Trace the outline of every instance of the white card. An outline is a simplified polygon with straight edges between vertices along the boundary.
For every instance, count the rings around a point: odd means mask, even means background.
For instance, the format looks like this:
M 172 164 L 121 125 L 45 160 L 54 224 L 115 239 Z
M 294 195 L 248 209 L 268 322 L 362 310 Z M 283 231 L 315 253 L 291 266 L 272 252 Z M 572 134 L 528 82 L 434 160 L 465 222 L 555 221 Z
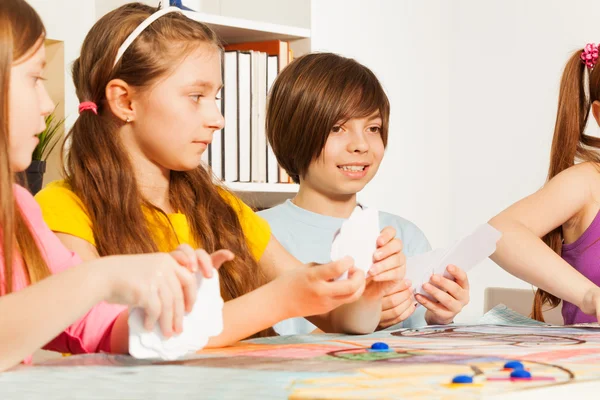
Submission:
M 131 309 L 128 321 L 129 327 L 129 352 L 133 357 L 143 359 L 153 359 L 174 360 L 201 349 L 207 344 L 209 337 L 219 335 L 223 329 L 223 318 L 222 311 L 224 303 L 220 294 L 220 290 L 218 272 L 214 269 L 212 278 L 208 279 L 204 278 L 200 272 L 196 273 L 198 288 L 196 301 L 191 312 L 184 316 L 182 333 L 167 339 L 162 334 L 158 322 L 152 331 L 146 331 L 143 325 L 144 312 L 141 308 Z
M 431 296 L 423 290 L 422 285 L 430 280 L 432 274 L 442 275 L 450 279 L 454 279 L 447 271 L 447 265 L 455 265 L 467 272 L 480 263 L 495 252 L 496 248 L 496 244 L 503 234 L 488 224 L 483 224 L 474 231 L 473 233 L 457 242 L 448 249 L 438 249 L 422 254 L 407 258 L 407 268 L 405 278 L 411 281 L 414 293 L 423 295 L 432 300 Z
M 356 268 L 363 270 L 366 275 L 373 263 L 373 255 L 377 248 L 377 239 L 380 235 L 379 220 L 379 214 L 377 210 L 372 208 L 363 209 L 358 205 L 352 213 L 349 219 L 345 221 L 339 231 L 334 237 L 331 250 L 331 260 L 336 261 L 346 256 L 352 256 Z M 347 279 L 347 272 L 346 272 L 337 279 Z

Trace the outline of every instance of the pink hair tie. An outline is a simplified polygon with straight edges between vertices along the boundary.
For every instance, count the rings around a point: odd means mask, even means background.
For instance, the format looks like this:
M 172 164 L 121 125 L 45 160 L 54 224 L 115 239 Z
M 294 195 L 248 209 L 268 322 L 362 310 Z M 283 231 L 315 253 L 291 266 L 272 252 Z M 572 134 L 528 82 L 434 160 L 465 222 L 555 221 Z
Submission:
M 94 102 L 88 101 L 86 101 L 79 104 L 79 113 L 81 114 L 83 111 L 90 110 L 96 115 L 98 114 L 97 110 L 97 106 Z
M 582 62 L 590 69 L 593 69 L 595 66 L 599 56 L 599 51 L 597 45 L 593 43 L 588 43 L 583 50 L 580 57 Z

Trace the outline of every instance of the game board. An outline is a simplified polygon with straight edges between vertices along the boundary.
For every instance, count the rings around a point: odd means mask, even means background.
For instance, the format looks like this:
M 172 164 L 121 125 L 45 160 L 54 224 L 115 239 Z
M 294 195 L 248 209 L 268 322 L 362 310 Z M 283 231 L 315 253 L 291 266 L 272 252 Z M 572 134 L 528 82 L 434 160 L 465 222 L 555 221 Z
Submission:
M 43 382 L 100 380 L 111 385 L 113 396 L 132 398 L 143 389 L 170 390 L 171 398 L 192 394 L 203 398 L 390 399 L 411 397 L 430 398 L 480 398 L 487 395 L 503 394 L 553 385 L 563 385 L 581 381 L 600 380 L 600 326 L 559 327 L 541 326 L 455 325 L 378 333 L 362 336 L 314 335 L 260 339 L 248 341 L 226 348 L 205 350 L 189 359 L 175 362 L 148 362 L 121 356 L 98 355 L 70 357 L 37 367 L 19 369 L 0 376 L 0 389 L 5 382 L 17 380 Z M 504 363 L 519 359 L 533 376 L 527 380 L 510 379 L 510 371 L 503 370 Z M 453 377 L 464 374 L 474 377 L 474 383 L 465 385 L 451 384 Z M 373 342 L 386 342 L 391 351 L 370 351 Z M 119 382 L 128 384 L 120 389 Z

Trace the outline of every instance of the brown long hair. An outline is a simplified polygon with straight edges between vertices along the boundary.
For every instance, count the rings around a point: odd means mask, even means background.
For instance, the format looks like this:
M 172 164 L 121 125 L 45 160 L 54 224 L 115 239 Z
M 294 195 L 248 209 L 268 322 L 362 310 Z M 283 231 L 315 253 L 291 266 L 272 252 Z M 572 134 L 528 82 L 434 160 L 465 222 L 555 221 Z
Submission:
M 0 232 L 2 242 L 4 287 L 0 288 L 0 293 L 7 294 L 13 291 L 13 260 L 20 255 L 23 259 L 26 279 L 30 284 L 38 281 L 50 275 L 50 271 L 37 245 L 29 226 L 16 203 L 13 192 L 14 174 L 10 164 L 9 147 L 9 89 L 11 69 L 14 64 L 22 62 L 37 51 L 45 36 L 45 29 L 41 20 L 37 13 L 24 0 L 3 0 L 0 4 L 0 155 Z
M 68 134 L 71 139 L 71 147 L 66 158 L 65 174 L 67 183 L 83 203 L 92 222 L 97 249 L 100 255 L 144 253 L 158 251 L 158 246 L 151 234 L 151 227 L 159 227 L 171 246 L 176 247 L 176 239 L 163 211 L 149 203 L 140 193 L 129 157 L 119 138 L 118 129 L 122 123 L 111 111 L 107 104 L 105 89 L 110 80 L 118 78 L 137 88 L 146 89 L 170 71 L 190 49 L 201 44 L 211 44 L 220 49 L 216 35 L 209 27 L 177 13 L 170 13 L 153 22 L 131 45 L 113 69 L 113 64 L 118 48 L 132 31 L 157 9 L 138 3 L 130 3 L 107 14 L 96 23 L 86 37 L 82 47 L 80 58 L 73 63 L 73 77 L 79 101 L 94 101 L 98 106 L 98 116 L 88 111 L 81 114 Z M 232 205 L 224 200 L 220 191 L 225 190 L 214 185 L 211 176 L 203 167 L 189 171 L 170 171 L 169 199 L 174 209 L 181 211 L 187 218 L 194 240 L 209 252 L 224 248 L 234 251 L 236 258 L 219 269 L 224 300 L 230 300 L 253 290 L 265 283 L 266 278 L 251 254 L 238 217 Z M 144 209 L 152 212 L 155 218 L 146 219 Z M 272 329 L 262 334 L 272 334 Z
M 296 183 L 305 174 L 313 160 L 319 157 L 325 145 L 331 129 L 338 121 L 366 117 L 379 110 L 382 121 L 381 136 L 385 147 L 387 143 L 390 107 L 388 99 L 379 81 L 372 71 L 355 60 L 331 53 L 311 53 L 296 59 L 282 71 L 273 84 L 269 98 L 266 115 L 266 134 L 279 163 Z
M 600 156 L 596 150 L 600 148 L 600 139 L 585 134 L 584 132 L 589 116 L 591 104 L 595 101 L 600 99 L 600 65 L 588 72 L 586 66 L 580 59 L 583 49 L 575 52 L 568 61 L 561 80 L 557 116 L 551 150 L 550 165 L 548 175 L 548 181 L 566 169 L 574 165 L 576 161 L 600 163 Z M 532 313 L 532 317 L 537 320 L 544 321 L 542 307 L 548 303 L 553 308 L 558 306 L 561 300 L 547 292 L 538 289 L 535 295 Z M 542 240 L 560 256 L 562 247 L 563 237 L 562 227 L 558 227 L 546 235 Z

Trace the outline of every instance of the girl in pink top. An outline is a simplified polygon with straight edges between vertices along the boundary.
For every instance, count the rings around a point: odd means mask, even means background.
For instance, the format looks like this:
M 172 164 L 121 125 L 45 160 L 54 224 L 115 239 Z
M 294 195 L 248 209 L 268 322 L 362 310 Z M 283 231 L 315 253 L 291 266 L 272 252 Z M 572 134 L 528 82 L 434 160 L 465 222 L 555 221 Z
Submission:
M 189 247 L 181 247 L 173 253 L 107 257 L 83 264 L 77 255 L 67 250 L 43 222 L 41 212 L 33 198 L 25 189 L 13 183 L 13 173 L 27 169 L 38 140 L 36 135 L 45 128 L 44 118 L 54 107 L 42 83 L 42 74 L 45 63 L 44 27 L 38 15 L 24 0 L 1 0 L 0 5 L 0 315 L 0 370 L 4 370 L 24 360 L 29 361 L 28 355 L 41 347 L 62 352 L 77 353 L 105 351 L 126 352 L 128 348 L 127 306 L 142 307 L 146 313 L 146 328 L 152 328 L 158 321 L 165 336 L 181 331 L 184 310 L 190 310 L 195 300 L 196 284 L 192 271 L 201 268 L 205 276 L 210 276 L 212 268 L 234 257 L 229 251 L 218 251 L 210 257 L 201 250 L 195 252 Z

